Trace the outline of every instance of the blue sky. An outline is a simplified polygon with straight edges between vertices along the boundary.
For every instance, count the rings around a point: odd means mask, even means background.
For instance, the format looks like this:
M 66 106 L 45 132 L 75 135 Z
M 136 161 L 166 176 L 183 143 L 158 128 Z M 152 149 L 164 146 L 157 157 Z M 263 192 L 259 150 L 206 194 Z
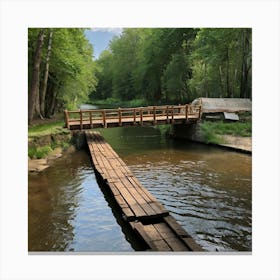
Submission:
M 97 60 L 101 52 L 107 48 L 111 39 L 115 36 L 119 36 L 122 32 L 122 28 L 93 28 L 85 31 L 86 36 L 94 48 L 94 58 Z

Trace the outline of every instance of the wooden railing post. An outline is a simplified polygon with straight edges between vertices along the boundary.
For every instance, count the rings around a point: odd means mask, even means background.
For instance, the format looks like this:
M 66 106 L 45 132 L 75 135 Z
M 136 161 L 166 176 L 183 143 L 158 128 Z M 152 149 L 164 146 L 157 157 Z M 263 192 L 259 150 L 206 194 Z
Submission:
M 199 109 L 199 119 L 201 119 L 202 113 L 202 106 L 200 104 Z
M 186 119 L 185 121 L 187 124 L 188 118 L 188 104 L 186 104 L 185 109 L 185 115 Z
M 134 109 L 134 126 L 136 123 L 136 109 Z
M 166 122 L 168 125 L 169 121 L 169 107 L 167 104 L 166 109 Z
M 119 122 L 119 126 L 122 126 L 122 113 L 120 107 L 118 110 Z
M 80 115 L 80 130 L 84 129 L 83 128 L 83 120 L 81 108 L 79 113 Z
M 153 110 L 153 123 L 155 126 L 157 121 L 156 120 L 156 108 L 154 105 Z
M 90 128 L 92 129 L 93 128 L 92 117 L 92 111 L 89 112 L 90 116 Z
M 141 107 L 140 110 L 140 124 L 143 125 L 143 112 Z
M 174 123 L 174 106 L 172 106 L 171 109 L 172 109 L 171 114 L 171 118 L 172 116 L 171 120 L 172 124 Z
M 67 110 L 64 110 L 65 121 L 65 125 L 67 129 L 70 129 L 69 121 L 69 117 L 68 112 Z
M 103 127 L 106 128 L 107 128 L 106 115 L 106 111 L 104 110 L 102 111 L 103 123 Z

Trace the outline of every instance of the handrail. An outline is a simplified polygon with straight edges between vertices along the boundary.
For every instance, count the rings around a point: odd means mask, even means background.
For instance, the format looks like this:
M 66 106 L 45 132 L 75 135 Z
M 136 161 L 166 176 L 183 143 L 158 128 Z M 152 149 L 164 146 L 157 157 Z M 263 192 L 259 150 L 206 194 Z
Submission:
M 131 108 L 103 109 L 92 109 L 67 111 L 67 110 L 64 111 L 66 128 L 70 129 L 70 124 L 77 123 L 82 130 L 84 122 L 88 122 L 88 124 L 93 129 L 94 121 L 98 121 L 103 127 L 107 127 L 108 122 L 116 120 L 115 122 L 120 126 L 129 119 L 131 119 L 134 126 L 138 121 L 142 126 L 144 121 L 151 121 L 155 125 L 159 120 L 166 120 L 166 123 L 174 123 L 175 118 L 185 119 L 187 121 L 191 116 L 198 119 L 201 118 L 201 105 L 184 104 L 186 105 L 179 105 L 151 106 Z M 78 116 L 73 118 L 73 115 Z

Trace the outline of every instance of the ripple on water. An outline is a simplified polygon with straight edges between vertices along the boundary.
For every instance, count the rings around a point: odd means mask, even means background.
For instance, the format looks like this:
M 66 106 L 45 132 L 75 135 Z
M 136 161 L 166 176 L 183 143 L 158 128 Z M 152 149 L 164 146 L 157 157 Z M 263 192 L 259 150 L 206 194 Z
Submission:
M 209 168 L 206 161 L 190 161 L 182 160 L 174 164 L 169 164 L 165 161 L 154 164 L 130 164 L 131 170 L 147 189 L 157 197 L 166 207 L 177 220 L 206 250 L 215 251 L 237 251 L 251 251 L 251 182 L 250 178 L 239 178 L 237 173 L 234 177 L 224 171 L 220 172 L 212 168 Z

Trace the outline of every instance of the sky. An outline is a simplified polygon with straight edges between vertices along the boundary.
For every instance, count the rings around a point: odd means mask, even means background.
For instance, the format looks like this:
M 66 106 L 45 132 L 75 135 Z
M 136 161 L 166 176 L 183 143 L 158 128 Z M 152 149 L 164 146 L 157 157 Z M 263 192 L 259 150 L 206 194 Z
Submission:
M 85 32 L 86 36 L 90 42 L 93 46 L 94 50 L 94 59 L 98 59 L 100 53 L 108 47 L 110 41 L 114 36 L 118 36 L 122 33 L 122 28 L 91 28 L 90 30 L 86 30 Z

